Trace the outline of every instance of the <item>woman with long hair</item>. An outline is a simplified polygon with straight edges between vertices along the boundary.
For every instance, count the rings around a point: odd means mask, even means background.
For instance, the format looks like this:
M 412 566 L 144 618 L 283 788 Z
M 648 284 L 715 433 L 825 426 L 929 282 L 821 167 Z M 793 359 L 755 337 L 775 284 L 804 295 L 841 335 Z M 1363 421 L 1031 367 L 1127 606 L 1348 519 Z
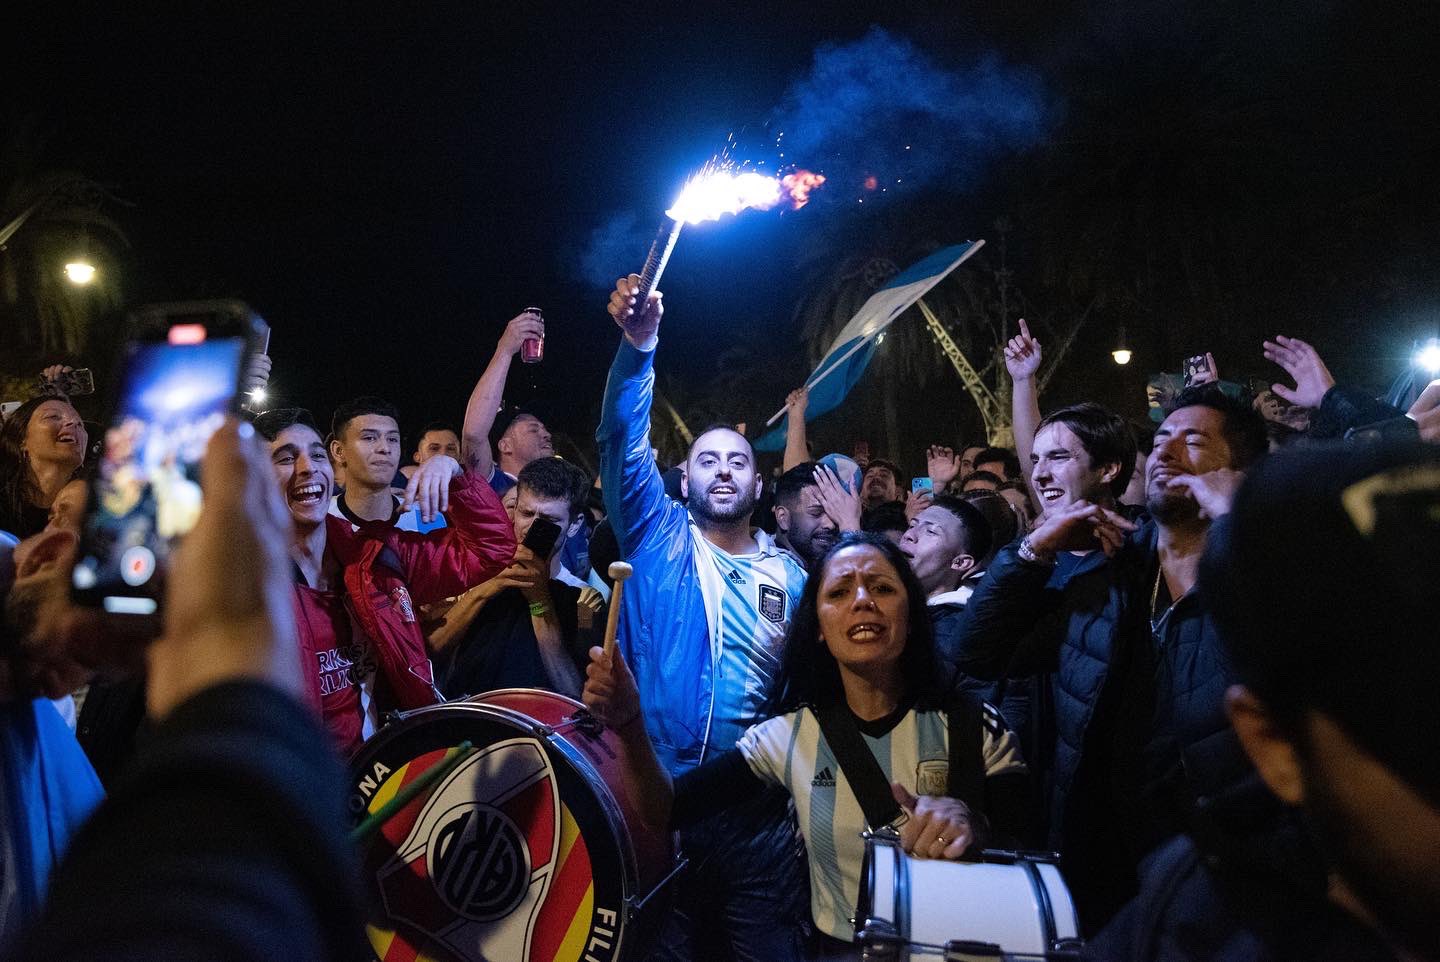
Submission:
M 0 428 L 0 529 L 23 539 L 45 528 L 51 507 L 60 491 L 81 473 L 87 451 L 88 435 L 79 414 L 63 395 L 40 395 L 24 403 L 11 414 Z
M 901 844 L 914 856 L 957 860 L 996 831 L 1005 834 L 1012 816 L 1023 817 L 1027 775 L 1015 738 L 992 706 L 962 703 L 940 686 L 923 591 L 900 551 L 884 537 L 852 533 L 839 540 L 817 563 L 790 625 L 772 718 L 749 728 L 734 748 L 671 780 L 657 760 L 647 734 L 635 682 L 618 650 L 611 656 L 594 647 L 584 693 L 586 705 L 619 734 L 624 746 L 628 794 L 646 803 L 645 819 L 657 827 L 683 828 L 774 784 L 790 792 L 810 860 L 812 916 L 825 944 L 815 947 L 819 957 L 843 950 L 854 934 L 850 921 L 858 896 L 864 847 L 861 831 L 884 827 L 870 824 L 826 732 L 858 731 L 859 741 L 874 757 L 904 815 L 898 826 Z M 970 758 L 964 751 L 950 752 L 951 713 L 971 724 L 957 737 L 975 740 L 974 772 L 951 772 L 952 761 Z M 953 786 L 968 783 L 984 786 L 968 803 L 952 795 Z

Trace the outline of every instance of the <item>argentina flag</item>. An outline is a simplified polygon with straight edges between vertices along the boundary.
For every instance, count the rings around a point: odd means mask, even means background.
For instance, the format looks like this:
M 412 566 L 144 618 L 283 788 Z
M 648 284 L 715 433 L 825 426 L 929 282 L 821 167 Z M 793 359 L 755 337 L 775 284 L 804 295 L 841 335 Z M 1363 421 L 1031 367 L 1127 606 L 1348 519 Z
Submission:
M 839 333 L 830 348 L 805 382 L 810 393 L 805 420 L 810 421 L 838 407 L 863 374 L 877 347 L 876 339 L 895 319 L 983 246 L 983 239 L 940 249 L 901 272 L 870 297 Z M 754 442 L 752 447 L 761 451 L 780 451 L 785 445 L 785 426 L 781 424 Z M 786 409 L 782 407 L 768 423 L 773 424 L 782 417 Z

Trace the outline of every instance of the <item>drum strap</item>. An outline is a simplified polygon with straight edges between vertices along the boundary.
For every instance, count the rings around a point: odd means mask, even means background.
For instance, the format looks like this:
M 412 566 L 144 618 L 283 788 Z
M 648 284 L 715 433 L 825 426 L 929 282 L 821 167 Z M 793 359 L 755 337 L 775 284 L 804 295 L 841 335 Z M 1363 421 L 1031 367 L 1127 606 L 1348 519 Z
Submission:
M 824 737 L 855 795 L 871 830 L 899 824 L 904 813 L 894 798 L 887 777 L 867 745 L 846 705 L 839 701 L 812 709 Z M 947 713 L 949 747 L 947 793 L 963 801 L 972 812 L 981 816 L 985 815 L 982 710 L 979 700 L 962 696 L 953 700 Z
M 887 777 L 865 742 L 852 716 L 842 699 L 825 706 L 812 708 L 822 733 L 859 803 L 867 823 L 873 831 L 900 823 L 904 814 L 894 797 Z
M 984 791 L 985 769 L 983 753 L 984 720 L 980 701 L 973 697 L 961 695 L 952 699 L 947 711 L 948 737 L 948 768 L 947 791 L 949 795 L 964 802 L 973 814 L 985 816 Z

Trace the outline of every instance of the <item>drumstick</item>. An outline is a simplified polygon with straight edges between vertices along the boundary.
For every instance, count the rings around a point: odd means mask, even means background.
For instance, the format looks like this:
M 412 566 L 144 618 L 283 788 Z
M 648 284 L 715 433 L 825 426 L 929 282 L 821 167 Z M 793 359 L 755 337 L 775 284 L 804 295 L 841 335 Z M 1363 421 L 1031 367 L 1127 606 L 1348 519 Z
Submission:
M 447 752 L 446 757 L 399 790 L 393 798 L 367 817 L 350 832 L 350 842 L 360 842 L 386 822 L 418 795 L 447 774 L 469 755 L 473 745 L 468 739 Z
M 608 573 L 614 582 L 603 642 L 603 651 L 607 657 L 612 655 L 615 649 L 621 598 L 625 581 L 633 574 L 633 567 L 628 563 L 621 560 L 609 564 Z

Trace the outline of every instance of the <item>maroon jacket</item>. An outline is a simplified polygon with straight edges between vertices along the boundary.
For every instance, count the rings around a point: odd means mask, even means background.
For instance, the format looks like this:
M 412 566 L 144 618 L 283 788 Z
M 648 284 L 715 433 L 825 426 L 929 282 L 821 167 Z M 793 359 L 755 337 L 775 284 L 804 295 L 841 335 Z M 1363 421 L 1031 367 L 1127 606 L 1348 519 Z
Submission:
M 354 531 L 346 519 L 327 515 L 327 548 L 344 568 L 344 608 L 350 619 L 347 626 L 316 623 L 317 612 L 325 610 L 314 602 L 312 589 L 297 583 L 295 593 L 300 643 L 310 701 L 323 714 L 324 698 L 332 694 L 324 676 L 335 667 L 330 654 L 337 638 L 345 641 L 360 636 L 368 640 L 375 671 L 374 697 L 379 711 L 412 709 L 439 702 L 417 608 L 458 594 L 497 575 L 512 560 L 516 545 L 511 521 L 490 485 L 469 471 L 451 482 L 447 527 L 424 534 L 377 526 Z M 350 750 L 359 745 L 361 720 L 358 710 L 352 719 L 329 718 L 328 725 L 343 749 Z

